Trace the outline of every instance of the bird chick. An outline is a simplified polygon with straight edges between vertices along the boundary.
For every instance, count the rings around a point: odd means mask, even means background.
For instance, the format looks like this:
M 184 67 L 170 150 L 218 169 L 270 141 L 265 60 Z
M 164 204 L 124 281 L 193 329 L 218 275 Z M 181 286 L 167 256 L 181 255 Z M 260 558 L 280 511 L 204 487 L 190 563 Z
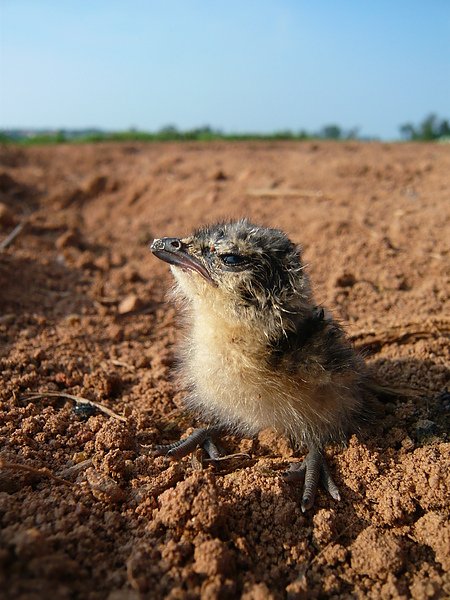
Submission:
M 201 445 L 213 459 L 219 454 L 213 441 L 221 431 L 251 437 L 264 428 L 272 428 L 289 438 L 295 446 L 306 446 L 309 452 L 302 463 L 293 464 L 286 475 L 288 480 L 303 481 L 302 511 L 312 507 L 319 480 L 332 497 L 339 500 L 339 491 L 331 476 L 323 455 L 324 446 L 331 442 L 342 442 L 355 427 L 364 408 L 365 366 L 337 323 L 315 303 L 299 248 L 280 230 L 255 226 L 245 219 L 201 228 L 189 237 L 155 239 L 150 247 L 154 255 L 170 264 L 176 281 L 175 296 L 184 300 L 188 330 L 181 349 L 181 371 L 183 383 L 188 390 L 187 405 L 211 426 L 197 430 L 186 439 L 157 449 L 158 453 L 180 458 Z

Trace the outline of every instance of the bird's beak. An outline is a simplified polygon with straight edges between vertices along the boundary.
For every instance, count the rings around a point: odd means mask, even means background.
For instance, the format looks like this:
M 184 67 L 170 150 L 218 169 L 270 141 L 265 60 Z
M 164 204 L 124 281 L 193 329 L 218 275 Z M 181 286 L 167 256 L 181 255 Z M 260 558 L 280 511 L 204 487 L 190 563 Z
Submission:
M 197 272 L 199 274 L 210 283 L 214 283 L 208 271 L 200 261 L 187 252 L 187 247 L 180 239 L 165 237 L 167 238 L 154 239 L 149 248 L 156 257 L 174 266 Z

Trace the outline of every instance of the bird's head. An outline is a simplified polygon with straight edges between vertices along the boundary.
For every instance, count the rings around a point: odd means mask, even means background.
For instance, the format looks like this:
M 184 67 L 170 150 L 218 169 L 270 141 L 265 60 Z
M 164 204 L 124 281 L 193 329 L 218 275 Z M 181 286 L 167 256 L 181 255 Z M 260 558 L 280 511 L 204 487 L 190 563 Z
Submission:
M 263 311 L 276 308 L 289 309 L 308 299 L 310 295 L 308 281 L 302 267 L 300 249 L 290 241 L 282 231 L 253 225 L 245 219 L 239 221 L 222 223 L 202 228 L 187 238 L 167 238 L 155 239 L 150 246 L 154 255 L 170 264 L 180 290 L 188 299 L 227 307 L 235 316 L 252 310 Z

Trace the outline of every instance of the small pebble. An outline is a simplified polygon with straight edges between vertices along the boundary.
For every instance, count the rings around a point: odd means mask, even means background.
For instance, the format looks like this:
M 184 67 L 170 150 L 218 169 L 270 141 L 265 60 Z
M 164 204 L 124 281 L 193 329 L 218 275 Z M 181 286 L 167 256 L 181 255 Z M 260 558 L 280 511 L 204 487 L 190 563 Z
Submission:
M 420 442 L 424 441 L 429 438 L 437 434 L 438 430 L 437 424 L 433 421 L 426 419 L 421 419 L 416 422 L 415 431 L 417 440 Z
M 0 203 L 0 226 L 6 227 L 10 227 L 14 225 L 15 225 L 15 221 L 14 216 L 12 212 L 6 204 L 2 203 Z
M 98 500 L 108 503 L 115 503 L 123 501 L 125 498 L 125 493 L 113 479 L 104 474 L 97 471 L 92 467 L 86 470 L 86 478 L 91 490 L 92 495 Z
M 335 283 L 336 287 L 352 287 L 355 285 L 356 281 L 356 277 L 351 273 L 344 273 L 337 277 L 337 278 Z
M 96 414 L 98 410 L 94 405 L 77 403 L 73 408 L 73 412 L 78 416 L 86 419 Z
M 141 307 L 141 302 L 139 298 L 134 294 L 130 294 L 121 301 L 118 307 L 118 314 L 125 314 L 132 311 L 136 310 Z

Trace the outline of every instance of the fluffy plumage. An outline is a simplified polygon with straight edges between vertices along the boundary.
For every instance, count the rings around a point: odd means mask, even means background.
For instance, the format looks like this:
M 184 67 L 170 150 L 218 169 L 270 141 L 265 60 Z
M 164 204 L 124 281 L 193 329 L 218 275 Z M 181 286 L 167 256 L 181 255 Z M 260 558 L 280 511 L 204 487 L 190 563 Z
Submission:
M 282 231 L 256 226 L 245 220 L 204 227 L 185 239 L 165 238 L 153 242 L 152 249 L 156 256 L 170 263 L 176 281 L 175 296 L 183 302 L 187 318 L 187 332 L 181 349 L 183 383 L 189 390 L 188 405 L 213 426 L 246 436 L 252 435 L 270 426 L 290 438 L 295 445 L 305 445 L 320 458 L 323 446 L 330 442 L 344 440 L 362 412 L 366 373 L 364 363 L 355 352 L 338 324 L 315 303 L 299 249 Z M 314 473 L 316 481 L 322 468 L 322 479 L 329 473 L 319 464 Z M 314 498 L 314 488 L 311 497 L 304 498 L 303 508 L 309 508 Z

